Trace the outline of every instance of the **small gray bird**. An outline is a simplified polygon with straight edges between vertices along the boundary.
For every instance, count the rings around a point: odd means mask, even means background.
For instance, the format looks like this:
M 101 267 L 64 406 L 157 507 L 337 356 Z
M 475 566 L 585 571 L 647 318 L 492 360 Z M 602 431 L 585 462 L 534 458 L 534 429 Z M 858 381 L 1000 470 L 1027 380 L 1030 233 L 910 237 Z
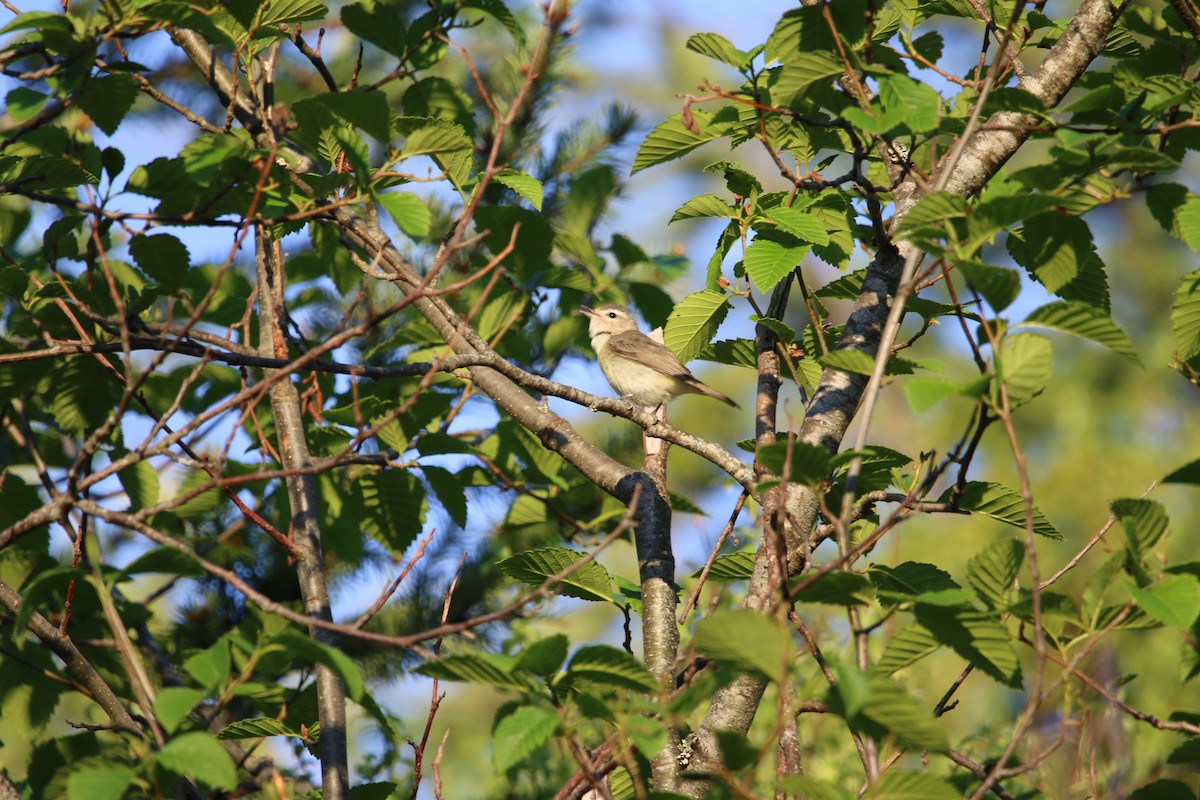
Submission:
M 614 304 L 606 304 L 593 309 L 582 305 L 580 311 L 590 319 L 589 335 L 600 366 L 610 385 L 620 396 L 642 406 L 657 407 L 684 393 L 704 394 L 738 408 L 737 402 L 698 380 L 670 349 L 640 332 L 637 323 L 625 307 Z

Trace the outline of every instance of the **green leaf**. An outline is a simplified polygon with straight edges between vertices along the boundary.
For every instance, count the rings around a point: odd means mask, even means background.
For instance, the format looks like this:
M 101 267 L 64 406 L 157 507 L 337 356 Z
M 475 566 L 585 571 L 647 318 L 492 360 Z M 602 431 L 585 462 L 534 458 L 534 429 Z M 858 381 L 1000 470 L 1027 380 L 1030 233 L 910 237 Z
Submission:
M 139 235 L 131 238 L 129 244 L 130 252 L 140 269 L 158 283 L 171 291 L 181 288 L 190 264 L 190 255 L 186 246 L 175 235 L 165 234 Z
M 712 114 L 699 109 L 691 109 L 691 115 L 697 127 L 698 132 L 694 132 L 685 127 L 681 113 L 672 115 L 650 132 L 639 148 L 631 169 L 631 174 L 635 174 L 648 167 L 681 157 L 705 143 L 724 135 L 724 131 L 718 126 L 711 125 Z
M 692 35 L 686 42 L 687 49 L 726 64 L 738 70 L 744 69 L 750 60 L 748 54 L 738 49 L 727 39 L 719 34 L 703 32 Z
M 1176 358 L 1181 361 L 1188 361 L 1200 354 L 1200 269 L 1184 275 L 1175 294 L 1171 314 L 1172 331 L 1175 339 Z M 1196 206 L 1200 209 L 1200 201 Z
M 892 112 L 899 111 L 903 113 L 903 126 L 913 133 L 924 133 L 937 127 L 939 120 L 939 114 L 941 99 L 936 90 L 924 83 L 918 82 L 901 73 L 895 73 L 879 81 L 880 89 L 880 98 L 885 109 Z
M 324 20 L 328 15 L 328 10 L 326 6 L 317 0 L 270 0 L 261 7 L 259 21 L 262 26 L 304 21 L 315 21 Z
M 692 198 L 677 210 L 667 223 L 672 223 L 678 220 L 697 218 L 738 218 L 742 210 L 713 194 L 702 194 Z
M 8 92 L 5 98 L 6 109 L 13 122 L 19 124 L 24 123 L 38 114 L 44 107 L 49 98 L 46 94 L 24 87 L 18 87 Z
M 347 695 L 356 702 L 363 694 L 364 685 L 361 673 L 353 660 L 341 650 L 317 641 L 292 629 L 285 629 L 270 637 L 270 644 L 282 646 L 291 658 L 302 663 L 323 665 L 333 671 L 345 685 Z
M 564 547 L 551 547 L 527 550 L 500 561 L 497 566 L 508 576 L 531 586 L 540 586 L 549 578 L 584 560 L 585 554 Z M 612 602 L 612 584 L 610 574 L 596 561 L 588 561 L 554 585 L 553 590 L 563 595 L 591 601 Z
M 996 363 L 998 376 L 1003 382 L 1006 388 L 1010 408 L 1015 408 L 1026 403 L 1043 390 L 1053 371 L 1053 349 L 1049 340 L 1042 336 L 1033 334 L 1019 334 L 1004 337 Z
M 150 573 L 162 573 L 180 577 L 201 578 L 207 573 L 192 552 L 174 547 L 160 546 L 147 551 L 136 558 L 120 571 L 124 575 L 130 575 Z
M 551 675 L 561 667 L 565 660 L 569 646 L 569 639 L 563 634 L 555 634 L 538 640 L 523 648 L 513 668 L 527 670 L 543 677 Z
M 421 469 L 426 479 L 436 494 L 438 500 L 455 524 L 461 527 L 466 527 L 469 507 L 462 477 L 440 467 L 422 465 Z
M 111 74 L 91 80 L 75 98 L 79 106 L 96 124 L 106 134 L 111 137 L 117 130 L 122 120 L 131 108 L 139 93 L 139 88 L 134 76 L 121 74 Z
M 492 733 L 492 748 L 493 760 L 496 771 L 502 773 L 520 764 L 534 754 L 544 750 L 548 740 L 561 731 L 561 718 L 552 710 L 536 706 L 522 706 L 497 721 Z
M 1020 293 L 1020 276 L 1016 271 L 969 260 L 958 260 L 954 266 L 966 279 L 971 287 L 998 312 L 1002 311 L 1010 305 Z
M 1007 686 L 1020 689 L 1022 683 L 1020 663 L 1009 634 L 1005 628 L 988 614 L 968 608 L 918 603 L 912 608 L 916 620 L 929 631 L 938 642 L 951 648 L 960 656 L 990 677 Z
M 810 248 L 806 246 L 792 246 L 759 236 L 752 241 L 745 251 L 744 262 L 746 272 L 757 289 L 764 294 L 769 292 L 779 283 L 790 276 L 800 265 Z
M 1037 309 L 1028 316 L 1023 324 L 1049 327 L 1092 340 L 1137 363 L 1141 364 L 1130 338 L 1120 327 L 1115 324 L 1104 310 L 1077 302 L 1060 302 L 1049 303 Z
M 228 638 L 223 636 L 208 648 L 187 658 L 184 662 L 184 668 L 190 676 L 202 686 L 211 691 L 223 690 L 229 678 L 232 664 Z
M 421 239 L 429 235 L 431 220 L 431 214 L 426 202 L 411 192 L 398 192 L 377 193 L 375 197 L 393 219 L 399 229 L 411 238 Z
M 301 737 L 300 733 L 279 720 L 268 717 L 254 717 L 235 721 L 218 732 L 217 738 L 221 740 L 232 740 L 278 736 L 286 736 Z
M 532 204 L 536 210 L 541 211 L 543 202 L 544 190 L 543 184 L 537 179 L 523 172 L 511 169 L 505 169 L 494 177 L 494 181 L 509 188 Z
M 827 246 L 830 241 L 829 232 L 819 217 L 810 212 L 784 206 L 780 206 L 769 210 L 766 215 L 768 219 L 776 223 L 779 229 L 806 242 L 821 246 Z
M 413 474 L 399 470 L 387 470 L 383 472 L 361 476 L 356 483 L 366 515 L 362 522 L 363 526 L 381 543 L 388 547 L 393 554 L 400 556 L 415 539 L 422 529 L 425 510 L 425 489 Z
M 1133 581 L 1128 582 L 1128 588 L 1138 607 L 1147 614 L 1167 626 L 1188 629 L 1200 614 L 1200 581 L 1192 574 L 1178 574 L 1164 577 L 1161 581 L 1140 589 Z
M 892 567 L 881 564 L 871 565 L 868 575 L 882 599 L 897 598 L 904 600 L 910 599 L 922 593 L 960 588 L 947 572 L 931 564 L 907 561 Z
M 913 623 L 903 629 L 889 640 L 882 655 L 874 667 L 885 674 L 892 674 L 918 661 L 934 652 L 941 646 L 929 631 L 921 625 Z
M 193 778 L 210 787 L 217 789 L 233 790 L 237 783 L 237 772 L 231 757 L 212 735 L 200 732 L 193 732 L 183 734 L 168 741 L 156 755 L 158 764 L 183 777 Z
M 844 63 L 836 54 L 826 51 L 811 51 L 790 55 L 778 72 L 778 76 L 771 90 L 773 103 L 784 105 L 790 105 L 802 97 L 815 84 L 827 84 L 830 80 L 843 74 L 846 70 Z
M 958 503 L 959 508 L 984 515 L 1021 529 L 1025 529 L 1025 502 L 1017 492 L 1000 484 L 992 482 L 967 482 Z M 1056 540 L 1064 540 L 1063 536 L 1049 521 L 1035 505 L 1033 511 L 1033 529 L 1035 534 Z M 938 501 L 948 503 L 953 489 L 947 489 Z
M 831 711 L 845 717 L 852 727 L 878 740 L 882 740 L 892 735 L 905 745 L 915 749 L 933 752 L 945 752 L 949 745 L 943 725 L 924 707 L 897 684 L 880 674 L 870 674 L 867 681 L 867 694 L 859 711 L 852 714 L 845 709 L 841 695 L 835 688 L 826 695 Z
M 661 688 L 651 673 L 633 656 L 621 649 L 604 645 L 590 645 L 577 650 L 566 670 L 568 675 L 607 685 L 618 686 L 644 692 L 658 692 Z
M 664 342 L 685 364 L 696 358 L 705 345 L 711 342 L 720 324 L 728 312 L 728 298 L 719 292 L 704 290 L 687 295 L 676 306 L 669 318 L 664 331 Z
M 1081 287 L 1077 282 L 1086 280 L 1089 272 L 1094 272 L 1098 264 L 1103 279 L 1103 267 L 1096 254 L 1089 225 L 1081 218 L 1057 213 L 1044 213 L 1028 219 L 1019 234 L 1009 235 L 1008 248 L 1011 255 L 1051 292 L 1067 299 L 1081 300 L 1090 304 L 1107 306 L 1107 288 L 1104 289 L 1103 298 L 1093 292 L 1078 293 Z
M 173 733 L 199 703 L 204 700 L 207 694 L 200 690 L 188 687 L 175 686 L 163 688 L 154 699 L 155 716 L 162 725 L 169 733 Z
M 738 609 L 730 611 L 719 611 L 697 623 L 693 642 L 697 650 L 708 657 L 746 671 L 752 671 L 769 679 L 778 680 L 786 670 L 790 660 L 791 645 L 789 638 L 772 618 L 754 611 Z
M 66 785 L 67 791 L 66 796 L 68 800 L 120 800 L 138 772 L 131 767 L 116 764 L 105 766 L 87 767 L 70 772 Z
M 347 4 L 342 7 L 341 12 L 342 23 L 354 35 L 374 44 L 394 56 L 404 57 L 408 39 L 407 25 L 404 17 L 396 7 L 388 5 L 379 5 L 372 8 L 358 4 Z
M 903 387 L 906 398 L 913 411 L 920 414 L 947 397 L 956 396 L 978 397 L 981 388 L 986 387 L 986 381 L 976 380 L 965 384 L 946 378 L 931 376 L 915 376 L 904 380 Z
M 420 155 L 451 154 L 473 150 L 473 143 L 461 125 L 442 119 L 413 120 L 424 124 L 406 131 L 406 141 L 400 152 L 402 159 Z
M 817 358 L 823 368 L 871 376 L 875 365 L 875 356 L 853 347 L 846 347 L 833 350 Z M 889 375 L 904 374 L 911 374 L 916 366 L 914 362 L 892 355 L 885 368 L 885 374 Z
M 532 684 L 528 673 L 512 670 L 500 664 L 496 659 L 485 654 L 461 654 L 442 657 L 435 661 L 429 661 L 417 667 L 415 671 L 428 677 L 459 682 L 463 682 L 515 689 L 527 689 Z
M 902 771 L 893 769 L 886 772 L 877 783 L 872 786 L 868 797 L 872 800 L 961 800 L 962 794 L 954 785 L 942 779 L 926 773 Z
M 793 595 L 793 601 L 803 603 L 814 603 L 843 606 L 865 605 L 871 603 L 875 594 L 874 587 L 865 574 L 835 571 L 826 574 L 809 586 Z
M 1142 498 L 1125 498 L 1112 501 L 1111 506 L 1112 512 L 1122 523 L 1132 550 L 1139 556 L 1155 546 L 1167 529 L 1169 522 L 1166 512 L 1162 504 L 1156 501 Z
M 751 576 L 756 555 L 752 549 L 745 549 L 722 555 L 715 559 L 708 573 L 708 580 L 724 581 L 728 582 L 733 581 L 747 580 Z M 698 578 L 704 569 L 700 568 L 692 573 L 692 577 Z
M 1174 470 L 1162 479 L 1161 483 L 1179 483 L 1196 485 L 1200 485 L 1200 459 L 1197 459 Z
M 327 111 L 339 120 L 359 129 L 385 146 L 391 139 L 391 112 L 389 103 L 384 92 L 376 90 L 345 92 L 326 92 L 297 101 L 293 107 L 293 112 L 304 118 L 306 114 L 311 114 L 313 109 L 318 107 Z
M 967 582 L 975 592 L 990 608 L 997 609 L 1005 607 L 1014 582 L 1024 561 L 1025 553 L 1021 541 L 1017 539 L 999 540 L 990 545 L 971 559 L 967 568 Z
M 789 479 L 794 482 L 814 486 L 829 476 L 831 456 L 825 448 L 797 440 L 791 442 L 780 440 L 760 448 L 756 456 L 758 461 L 776 477 L 782 479 L 786 473 Z

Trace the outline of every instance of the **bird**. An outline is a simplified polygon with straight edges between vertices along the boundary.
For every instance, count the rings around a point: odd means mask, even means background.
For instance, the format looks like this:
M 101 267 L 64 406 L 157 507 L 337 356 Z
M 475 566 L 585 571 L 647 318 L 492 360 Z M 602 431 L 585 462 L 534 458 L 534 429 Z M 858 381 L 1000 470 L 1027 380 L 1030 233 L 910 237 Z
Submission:
M 692 393 L 705 395 L 737 408 L 738 404 L 727 396 L 700 381 L 670 349 L 641 332 L 631 313 L 622 305 L 606 304 L 593 308 L 582 306 L 579 311 L 589 318 L 589 336 L 602 371 L 613 389 L 622 397 L 641 406 L 656 408 L 683 394 Z

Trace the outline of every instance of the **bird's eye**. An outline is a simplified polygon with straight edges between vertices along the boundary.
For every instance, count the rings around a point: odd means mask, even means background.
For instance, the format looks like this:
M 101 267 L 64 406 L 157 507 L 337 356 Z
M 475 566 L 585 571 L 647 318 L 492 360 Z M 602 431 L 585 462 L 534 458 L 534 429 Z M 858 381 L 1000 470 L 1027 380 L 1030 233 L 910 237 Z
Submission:
M 611 319 L 616 319 L 618 315 L 614 312 L 609 312 L 607 316 Z

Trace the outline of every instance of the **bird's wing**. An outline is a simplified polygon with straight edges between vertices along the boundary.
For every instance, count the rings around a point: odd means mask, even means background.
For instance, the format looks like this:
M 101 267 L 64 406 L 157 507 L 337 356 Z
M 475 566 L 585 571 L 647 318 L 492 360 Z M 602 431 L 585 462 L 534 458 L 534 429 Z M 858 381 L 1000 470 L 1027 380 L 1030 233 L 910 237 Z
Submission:
M 661 373 L 685 379 L 692 378 L 692 374 L 670 349 L 639 332 L 628 331 L 615 334 L 609 337 L 607 348 L 617 355 L 644 365 Z

